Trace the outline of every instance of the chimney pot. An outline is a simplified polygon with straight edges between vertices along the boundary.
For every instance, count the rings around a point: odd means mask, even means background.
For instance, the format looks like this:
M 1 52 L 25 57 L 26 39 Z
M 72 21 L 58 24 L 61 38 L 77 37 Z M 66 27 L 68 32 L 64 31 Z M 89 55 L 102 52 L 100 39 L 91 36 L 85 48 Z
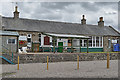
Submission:
M 81 25 L 86 24 L 86 22 L 85 15 L 82 15 L 82 16 L 81 24 L 83 24 Z
M 104 26 L 104 24 L 103 17 L 100 17 L 99 19 L 98 26 Z
M 103 21 L 103 17 L 100 17 L 100 21 Z
M 16 5 L 14 15 L 14 19 L 18 19 L 19 17 L 18 7 Z

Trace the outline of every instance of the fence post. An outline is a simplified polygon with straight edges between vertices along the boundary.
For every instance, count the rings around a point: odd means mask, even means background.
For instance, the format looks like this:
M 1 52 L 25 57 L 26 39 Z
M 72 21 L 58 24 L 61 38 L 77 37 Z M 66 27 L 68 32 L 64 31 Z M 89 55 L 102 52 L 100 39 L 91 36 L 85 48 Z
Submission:
M 77 69 L 79 69 L 79 56 L 77 54 Z
M 17 69 L 19 70 L 19 55 L 18 58 L 18 65 Z
M 107 70 L 109 67 L 109 53 L 107 53 Z
M 48 55 L 47 57 L 47 71 L 48 69 Z

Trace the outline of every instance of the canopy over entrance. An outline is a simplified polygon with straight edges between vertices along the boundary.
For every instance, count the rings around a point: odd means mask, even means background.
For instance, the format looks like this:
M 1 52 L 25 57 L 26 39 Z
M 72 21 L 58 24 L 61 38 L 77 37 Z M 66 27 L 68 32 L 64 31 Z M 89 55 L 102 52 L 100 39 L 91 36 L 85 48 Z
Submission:
M 79 41 L 82 39 L 87 39 L 87 54 L 88 52 L 88 39 L 91 37 L 87 36 L 80 35 L 68 34 L 62 34 L 48 33 L 43 33 L 44 35 L 51 36 L 52 37 L 54 42 L 53 41 L 54 45 L 53 48 L 54 46 L 53 51 L 55 54 L 55 38 L 64 38 L 71 39 L 71 48 L 73 51 L 72 40 L 73 39 L 79 39 Z M 80 43 L 80 47 L 79 45 L 80 51 L 81 53 L 81 41 Z
M 45 33 L 45 35 L 46 35 L 59 38 L 72 38 L 85 39 L 89 39 L 91 37 L 87 36 L 78 35 L 66 34 L 59 34 L 49 33 Z

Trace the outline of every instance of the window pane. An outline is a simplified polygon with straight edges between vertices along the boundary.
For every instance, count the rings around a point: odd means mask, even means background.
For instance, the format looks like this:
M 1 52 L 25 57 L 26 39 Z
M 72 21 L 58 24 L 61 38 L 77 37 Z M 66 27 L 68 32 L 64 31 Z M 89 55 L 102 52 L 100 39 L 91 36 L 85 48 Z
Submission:
M 8 44 L 15 44 L 15 39 L 8 39 Z
M 93 47 L 95 47 L 95 37 L 93 35 Z
M 90 35 L 89 43 L 89 47 L 92 47 L 92 37 Z
M 11 43 L 11 39 L 8 39 L 8 43 Z
M 79 46 L 78 39 L 74 39 L 73 42 L 73 47 L 78 47 Z
M 12 43 L 14 44 L 15 43 L 15 39 L 12 39 Z
M 54 38 L 52 38 L 52 42 L 51 45 L 54 46 Z M 57 38 L 55 38 L 55 46 L 57 46 Z
M 82 44 L 82 40 L 80 40 L 80 43 L 83 48 Z
M 100 47 L 102 47 L 102 37 L 100 37 Z
M 84 40 L 84 47 L 87 47 L 87 40 Z
M 99 37 L 96 37 L 96 47 L 99 47 Z
M 71 40 L 69 38 L 68 43 L 71 43 Z
M 27 42 L 31 42 L 31 38 L 27 38 Z

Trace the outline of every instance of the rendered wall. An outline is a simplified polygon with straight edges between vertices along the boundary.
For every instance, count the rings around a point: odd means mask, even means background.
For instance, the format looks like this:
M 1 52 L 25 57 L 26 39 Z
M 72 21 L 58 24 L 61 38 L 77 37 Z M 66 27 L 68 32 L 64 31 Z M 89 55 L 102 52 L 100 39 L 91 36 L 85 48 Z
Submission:
M 2 46 L 3 44 L 2 48 L 2 52 L 4 53 L 8 52 L 6 53 L 17 52 L 17 37 L 9 36 L 2 36 Z M 9 44 L 7 43 L 8 39 L 12 39 L 11 38 L 16 40 L 16 44 Z

